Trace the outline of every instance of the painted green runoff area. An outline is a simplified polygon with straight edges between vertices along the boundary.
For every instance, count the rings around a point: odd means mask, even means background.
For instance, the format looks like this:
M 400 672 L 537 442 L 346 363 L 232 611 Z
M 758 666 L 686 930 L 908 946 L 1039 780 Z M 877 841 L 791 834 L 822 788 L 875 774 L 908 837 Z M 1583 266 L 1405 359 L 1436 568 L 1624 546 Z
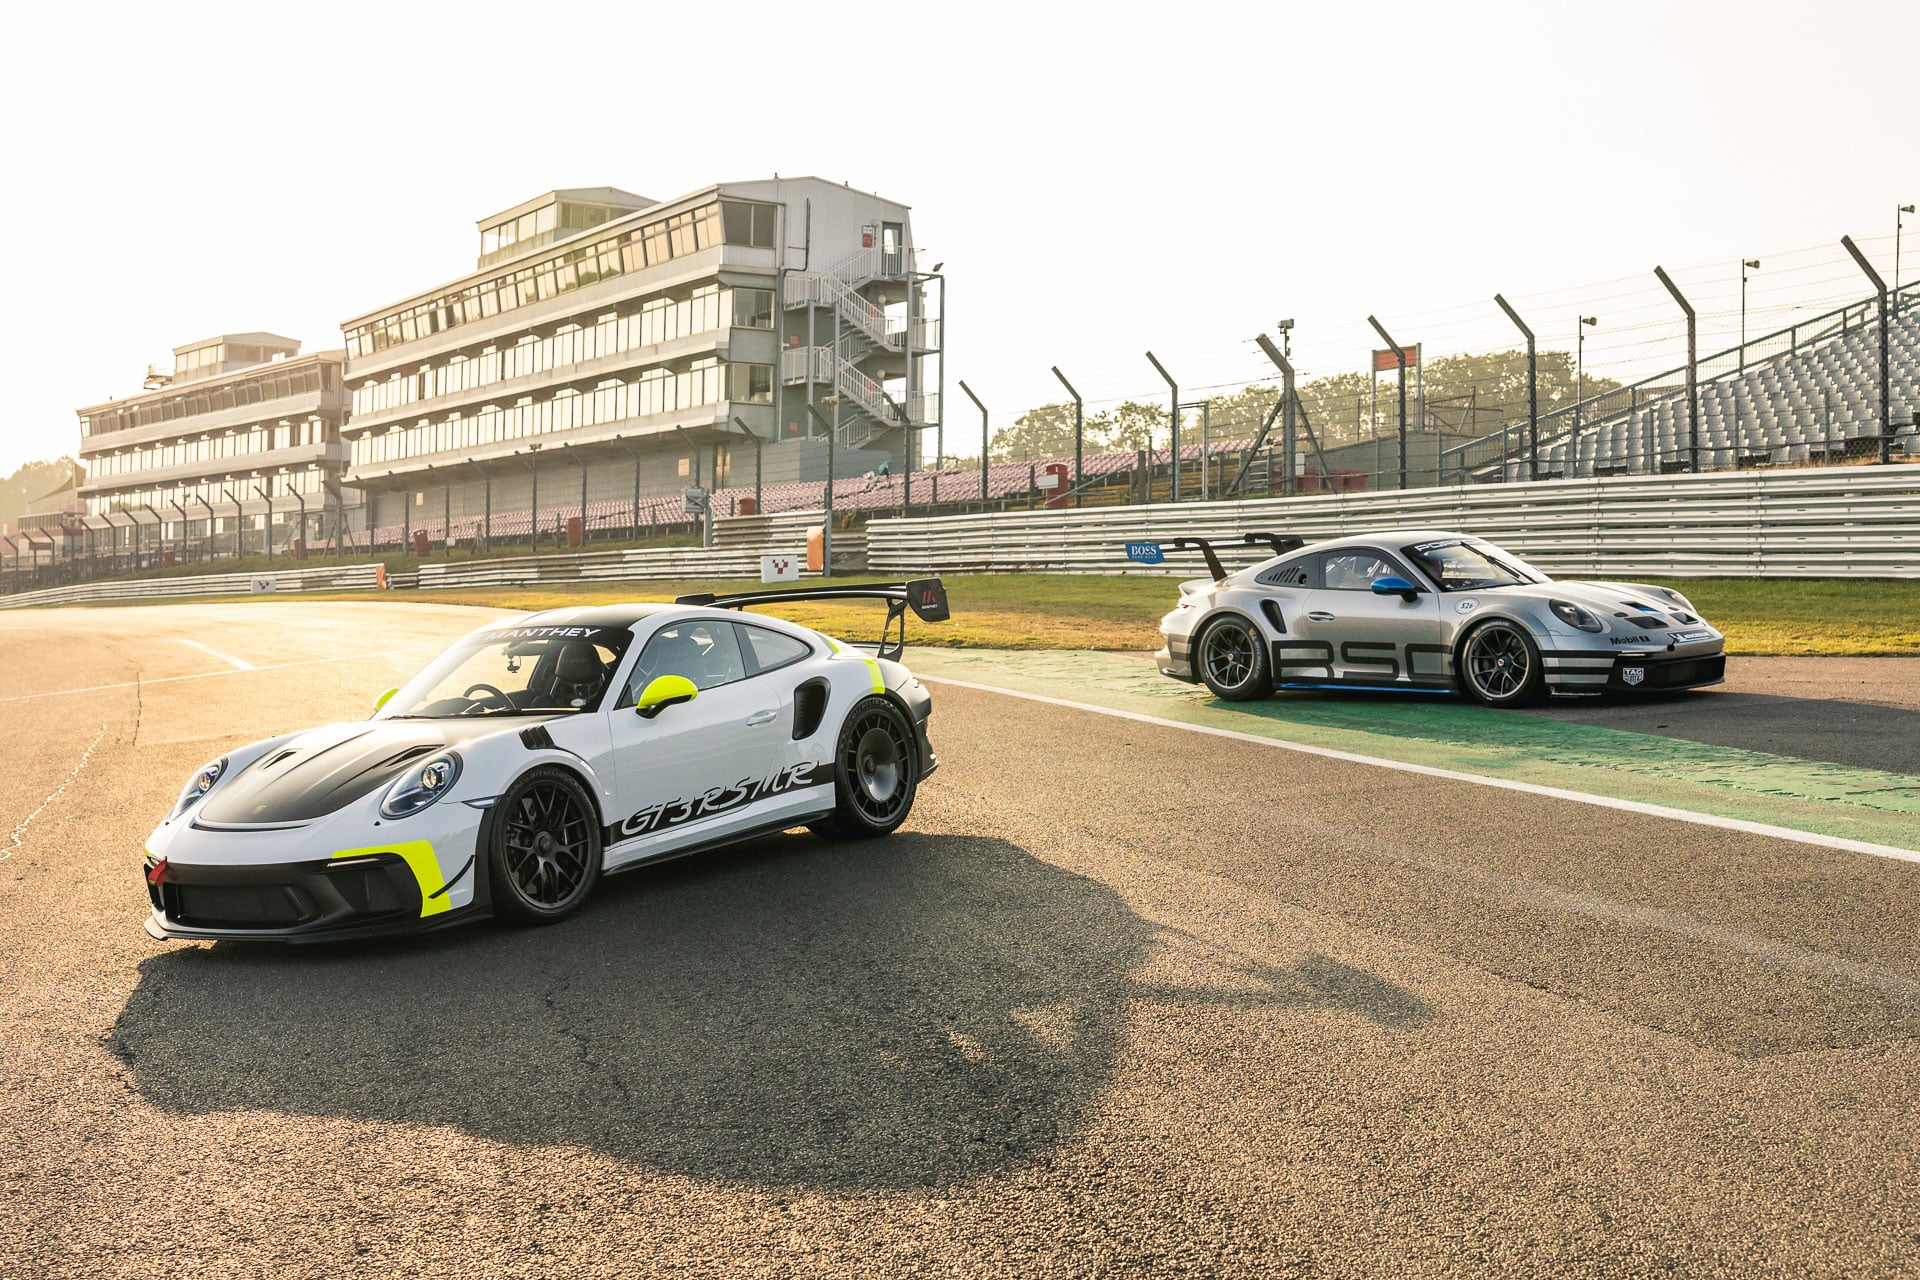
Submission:
M 1205 689 L 1162 677 L 1149 658 L 1108 653 L 917 649 L 908 658 L 918 673 L 1400 762 L 1570 790 L 1910 849 L 1920 849 L 1920 778 L 1484 708 L 1447 695 L 1278 694 L 1271 700 L 1241 703 L 1220 702 Z

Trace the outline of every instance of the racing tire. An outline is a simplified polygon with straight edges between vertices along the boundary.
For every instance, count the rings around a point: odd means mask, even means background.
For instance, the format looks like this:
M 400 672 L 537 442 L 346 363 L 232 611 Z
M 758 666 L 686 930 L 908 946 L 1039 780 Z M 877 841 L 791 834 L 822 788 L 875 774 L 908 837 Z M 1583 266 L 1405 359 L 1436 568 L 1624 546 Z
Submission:
M 596 809 L 586 787 L 565 768 L 546 766 L 534 768 L 515 781 L 494 808 L 487 863 L 495 914 L 514 923 L 533 925 L 554 923 L 576 912 L 596 886 L 602 870 L 602 838 Z
M 808 825 L 815 834 L 832 838 L 868 839 L 888 835 L 904 822 L 916 797 L 919 772 L 914 731 L 904 711 L 880 694 L 864 697 L 850 710 L 837 738 L 833 767 L 836 806 L 831 815 Z
M 1217 698 L 1229 701 L 1247 701 L 1268 698 L 1274 693 L 1267 645 L 1256 626 L 1237 616 L 1227 616 L 1210 623 L 1200 634 L 1196 648 L 1198 675 Z
M 1486 706 L 1502 708 L 1530 705 L 1542 699 L 1545 691 L 1544 666 L 1538 645 L 1522 625 L 1503 619 L 1492 619 L 1473 627 L 1462 643 L 1457 667 L 1460 685 L 1467 695 Z

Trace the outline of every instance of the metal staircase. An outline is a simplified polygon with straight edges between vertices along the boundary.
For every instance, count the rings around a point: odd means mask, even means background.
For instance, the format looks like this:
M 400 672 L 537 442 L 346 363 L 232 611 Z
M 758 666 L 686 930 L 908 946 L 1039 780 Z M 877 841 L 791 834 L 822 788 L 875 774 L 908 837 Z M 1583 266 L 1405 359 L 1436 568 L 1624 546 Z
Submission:
M 820 310 L 828 318 L 830 341 L 811 347 L 789 347 L 782 352 L 781 377 L 785 385 L 807 384 L 828 389 L 840 404 L 839 446 L 857 449 L 890 442 L 892 434 L 928 424 L 932 397 L 916 395 L 912 406 L 902 404 L 887 394 L 882 383 L 888 369 L 903 367 L 929 350 L 933 327 L 919 319 L 915 334 L 891 325 L 885 308 L 866 292 L 880 285 L 905 283 L 904 255 L 863 248 L 829 270 L 788 276 L 784 304 L 789 311 Z

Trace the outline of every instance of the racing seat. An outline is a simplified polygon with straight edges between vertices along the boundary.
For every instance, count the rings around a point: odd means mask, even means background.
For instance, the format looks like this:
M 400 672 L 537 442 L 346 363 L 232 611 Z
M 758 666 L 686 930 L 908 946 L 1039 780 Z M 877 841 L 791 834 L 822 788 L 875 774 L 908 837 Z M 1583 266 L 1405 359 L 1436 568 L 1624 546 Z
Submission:
M 556 654 L 548 692 L 543 700 L 547 705 L 560 707 L 591 704 L 598 698 L 605 685 L 607 673 L 594 646 L 585 640 L 571 640 L 564 643 Z

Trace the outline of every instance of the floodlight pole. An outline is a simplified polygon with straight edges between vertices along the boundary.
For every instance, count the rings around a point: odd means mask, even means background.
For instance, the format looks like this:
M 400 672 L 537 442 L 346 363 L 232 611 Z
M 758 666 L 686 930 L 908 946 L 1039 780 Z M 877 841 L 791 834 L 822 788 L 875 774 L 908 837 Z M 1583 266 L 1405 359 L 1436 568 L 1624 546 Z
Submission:
M 538 524 L 538 492 L 537 451 L 543 446 L 538 442 L 527 445 L 529 457 L 521 457 L 519 449 L 512 455 L 519 458 L 531 475 L 530 551 L 537 552 Z
M 468 465 L 474 468 L 481 476 L 483 483 L 483 522 L 481 539 L 490 553 L 491 527 L 491 481 L 488 473 L 472 457 L 466 459 Z M 476 556 L 480 550 L 476 545 Z
M 290 476 L 288 482 L 288 488 L 289 496 L 293 496 L 298 504 L 299 516 L 299 536 L 303 553 L 310 550 L 307 546 L 307 518 L 306 507 L 303 496 Z
M 253 486 L 255 492 L 261 495 L 267 506 L 264 541 L 266 545 L 266 554 L 270 566 L 273 557 L 272 546 L 272 523 L 273 517 L 272 498 L 270 493 L 263 489 L 259 483 L 255 482 Z
M 1743 259 L 1741 261 L 1740 323 L 1740 337 L 1738 359 L 1738 368 L 1743 370 L 1745 365 L 1745 350 L 1747 343 L 1747 291 L 1749 279 L 1748 270 L 1758 270 L 1761 265 L 1759 259 Z
M 1494 299 L 1508 317 L 1525 336 L 1527 347 L 1528 371 L 1528 440 L 1529 480 L 1539 480 L 1537 373 L 1536 336 L 1502 295 L 1496 294 Z
M 1896 226 L 1893 293 L 1892 298 L 1894 313 L 1897 317 L 1901 307 L 1900 288 L 1901 283 L 1900 270 L 1901 237 L 1903 226 L 1903 215 L 1915 213 L 1917 207 L 1913 204 L 1896 206 Z
M 1052 367 L 1053 374 L 1068 391 L 1075 405 L 1075 445 L 1074 506 L 1081 507 L 1081 488 L 1084 483 L 1083 449 L 1084 439 L 1084 403 L 1081 396 L 1056 365 Z
M 826 430 L 828 445 L 828 463 L 823 495 L 824 515 L 822 546 L 822 577 L 830 577 L 834 512 L 833 499 L 834 479 L 833 472 L 835 449 L 835 432 L 833 423 L 822 414 L 815 403 L 809 399 L 805 406 L 810 415 Z
M 1178 385 L 1150 350 L 1145 353 L 1146 357 L 1170 388 L 1170 425 L 1172 462 L 1170 490 L 1170 501 L 1177 504 L 1180 499 L 1180 417 Z M 1148 440 L 1148 454 L 1150 459 L 1152 450 L 1150 440 Z M 1151 472 L 1149 467 L 1148 478 L 1149 486 Z M 1149 488 L 1148 499 L 1152 496 Z
M 619 444 L 633 462 L 634 470 L 630 516 L 633 534 L 633 538 L 637 541 L 640 537 L 638 514 L 641 483 L 640 458 L 631 445 L 622 435 L 616 434 L 613 440 Z
M 1370 315 L 1367 320 L 1394 353 L 1398 366 L 1398 396 L 1399 418 L 1398 443 L 1398 489 L 1405 490 L 1408 486 L 1407 449 L 1407 400 L 1406 387 L 1407 363 L 1404 349 L 1389 334 L 1374 316 Z
M 760 437 L 739 416 L 734 416 L 731 421 L 752 440 L 755 448 L 755 477 L 754 492 L 755 510 L 757 515 L 765 515 L 762 505 L 762 463 L 763 443 Z
M 962 390 L 981 412 L 982 444 L 980 468 L 980 498 L 984 508 L 989 499 L 988 445 L 989 431 L 989 412 L 964 380 L 960 380 L 958 384 Z
M 1681 308 L 1687 320 L 1687 384 L 1689 439 L 1689 472 L 1699 472 L 1699 409 L 1697 367 L 1697 313 L 1662 266 L 1655 266 L 1656 276 Z
M 1293 430 L 1292 419 L 1296 405 L 1295 372 L 1287 356 L 1263 334 L 1256 336 L 1256 343 L 1268 357 L 1282 372 L 1285 404 L 1285 420 L 1289 433 Z M 1332 473 L 1310 421 L 1303 421 L 1308 439 L 1321 469 L 1321 474 L 1328 484 L 1332 484 Z M 1290 467 L 1287 480 L 1289 494 L 1293 493 L 1294 485 Z M 1292 449 L 1290 444 L 1284 453 L 1291 455 Z
M 235 551 L 236 559 L 243 558 L 244 552 L 242 539 L 243 511 L 243 505 L 241 501 L 235 498 L 229 486 L 222 485 L 222 490 L 228 500 L 234 502 L 236 509 Z
M 190 540 L 189 519 L 186 510 L 177 499 L 169 499 L 169 504 L 182 515 L 182 527 L 181 539 L 184 544 Z M 91 557 L 91 543 L 89 538 L 90 559 Z
M 588 470 L 586 463 L 572 444 L 562 444 L 562 448 L 570 460 L 574 461 L 580 470 L 580 504 L 581 546 L 584 551 L 587 541 Z
M 1884 465 L 1891 462 L 1891 428 L 1889 390 L 1889 338 L 1888 287 L 1872 265 L 1849 236 L 1843 236 L 1842 244 L 1875 287 L 1878 299 L 1879 327 L 1878 350 L 1878 369 L 1880 448 L 1879 462 Z

